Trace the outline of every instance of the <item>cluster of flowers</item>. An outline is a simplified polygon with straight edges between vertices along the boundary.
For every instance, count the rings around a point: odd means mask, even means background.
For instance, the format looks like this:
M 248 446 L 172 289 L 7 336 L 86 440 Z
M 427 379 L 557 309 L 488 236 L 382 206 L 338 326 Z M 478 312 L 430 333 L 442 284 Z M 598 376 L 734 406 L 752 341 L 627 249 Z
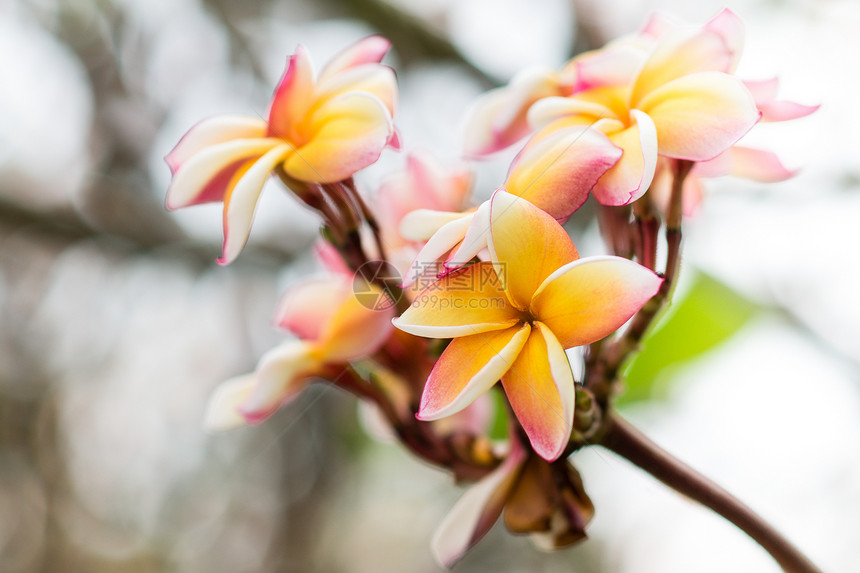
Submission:
M 263 184 L 273 174 L 322 218 L 324 230 L 318 253 L 329 274 L 293 287 L 276 313 L 276 323 L 296 336 L 263 355 L 255 372 L 225 382 L 211 399 L 206 424 L 219 430 L 262 421 L 292 399 L 314 378 L 323 378 L 373 403 L 402 443 L 421 458 L 452 471 L 459 480 L 476 481 L 441 526 L 433 545 L 439 561 L 450 567 L 502 516 L 511 532 L 530 533 L 542 546 L 563 547 L 581 538 L 594 510 L 566 454 L 597 438 L 613 392 L 617 366 L 631 351 L 630 336 L 609 337 L 636 315 L 628 330 L 640 335 L 667 296 L 675 271 L 682 209 L 689 214 L 701 197 L 700 177 L 732 174 L 774 182 L 792 175 L 772 153 L 734 145 L 759 121 L 781 121 L 809 114 L 816 108 L 776 100 L 777 80 L 744 82 L 733 75 L 743 44 L 743 26 L 735 15 L 724 10 L 700 28 L 655 17 L 638 33 L 572 59 L 560 70 L 529 70 L 478 100 L 467 117 L 465 156 L 479 158 L 528 139 L 510 167 L 507 178 L 486 203 L 470 207 L 471 173 L 461 166 L 445 168 L 423 153 L 409 154 L 406 171 L 392 176 L 375 194 L 372 209 L 356 188 L 352 175 L 376 161 L 386 147 L 401 148 L 393 120 L 398 96 L 394 71 L 380 63 L 391 45 L 379 36 L 368 37 L 341 53 L 315 75 L 306 49 L 298 47 L 273 95 L 267 118 L 216 117 L 195 125 L 166 158 L 174 176 L 166 200 L 170 209 L 208 202 L 223 202 L 224 244 L 219 263 L 231 263 L 245 246 Z M 599 205 L 601 226 L 612 254 L 581 258 L 562 224 L 591 194 Z M 500 380 L 508 410 L 509 438 L 501 444 L 489 440 L 486 398 Z M 577 386 L 566 349 L 589 344 L 585 381 Z M 656 272 L 656 248 L 661 212 L 665 218 L 670 260 L 662 274 Z M 432 269 L 430 285 L 421 280 Z

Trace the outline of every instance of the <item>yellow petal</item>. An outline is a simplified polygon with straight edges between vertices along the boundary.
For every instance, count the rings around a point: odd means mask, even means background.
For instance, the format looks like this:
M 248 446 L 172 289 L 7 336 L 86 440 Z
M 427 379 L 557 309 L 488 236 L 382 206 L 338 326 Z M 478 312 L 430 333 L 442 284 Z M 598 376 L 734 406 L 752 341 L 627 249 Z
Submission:
M 577 252 L 568 235 L 555 219 L 527 201 L 503 191 L 497 191 L 491 201 L 491 233 L 489 249 L 498 273 L 512 303 L 521 309 L 527 308 L 535 291 L 545 278 L 561 266 L 578 258 Z
M 527 339 L 531 329 L 528 323 L 502 330 L 482 333 L 454 339 L 446 349 L 436 363 L 425 385 L 417 418 L 423 420 L 434 420 L 459 412 L 492 387 L 511 367 Z
M 630 108 L 641 108 L 640 101 L 656 89 L 670 82 L 691 74 L 708 71 L 726 71 L 731 65 L 734 55 L 721 34 L 714 30 L 703 28 L 693 33 L 688 30 L 673 30 L 660 39 L 658 45 L 651 54 L 637 77 L 631 93 Z
M 525 345 L 511 368 L 501 379 L 512 408 L 529 439 L 535 452 L 546 460 L 552 461 L 559 457 L 568 443 L 573 423 L 575 390 L 573 374 L 563 348 L 546 326 L 539 322 L 534 322 L 534 327 Z
M 624 258 L 611 256 L 600 256 L 581 259 L 557 270 L 540 287 L 532 300 L 531 313 L 551 330 L 565 349 L 591 343 L 608 335 L 620 327 L 658 291 L 662 280 L 650 270 Z
M 652 119 L 656 128 L 660 155 L 695 161 L 708 160 L 723 152 L 749 131 L 761 116 L 752 96 L 740 80 L 719 72 L 704 72 L 683 77 L 667 84 L 652 92 L 640 102 L 638 108 Z
M 374 353 L 385 342 L 392 331 L 391 319 L 394 315 L 394 303 L 379 287 L 366 282 L 357 276 L 349 287 L 349 291 L 344 293 L 329 321 L 322 329 L 315 350 L 320 359 L 326 362 L 345 362 Z
M 521 321 L 521 315 L 509 302 L 492 264 L 482 262 L 461 268 L 444 276 L 416 296 L 411 306 L 398 318 L 394 319 L 395 327 L 414 335 L 432 338 L 453 338 L 508 328 Z
M 303 136 L 306 143 L 296 149 L 296 153 L 287 160 L 285 168 L 290 176 L 303 181 L 329 183 L 343 180 L 376 161 L 393 133 L 393 126 L 389 112 L 381 100 L 367 93 L 351 92 L 333 98 L 320 107 L 309 119 Z
M 622 153 L 604 134 L 583 125 L 557 130 L 527 146 L 514 161 L 504 186 L 507 192 L 527 200 L 557 219 L 566 218 L 583 204 L 593 186 L 619 159 Z
M 330 98 L 350 92 L 365 92 L 375 96 L 381 100 L 393 117 L 397 101 L 397 84 L 394 72 L 390 67 L 372 63 L 362 65 L 345 70 L 332 77 L 319 82 L 314 107 L 321 105 Z

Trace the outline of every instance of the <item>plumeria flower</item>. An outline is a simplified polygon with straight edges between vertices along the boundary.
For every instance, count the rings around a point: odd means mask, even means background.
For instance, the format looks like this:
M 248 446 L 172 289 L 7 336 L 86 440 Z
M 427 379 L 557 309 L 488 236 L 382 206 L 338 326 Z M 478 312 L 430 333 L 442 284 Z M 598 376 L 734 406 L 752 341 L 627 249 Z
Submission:
M 566 97 L 585 90 L 603 86 L 623 85 L 629 83 L 647 55 L 643 38 L 637 35 L 619 39 L 600 49 L 583 53 L 570 60 L 559 70 L 536 68 L 525 70 L 515 76 L 508 85 L 490 91 L 479 98 L 467 113 L 464 132 L 464 154 L 469 157 L 477 158 L 496 152 L 512 145 L 534 131 L 527 119 L 527 112 L 535 102 L 548 97 Z
M 602 133 L 579 126 L 557 131 L 538 141 L 526 146 L 513 162 L 502 189 L 508 193 L 525 199 L 560 220 L 565 219 L 587 199 L 589 191 L 602 175 L 619 160 L 622 151 L 615 146 Z M 450 252 L 445 263 L 449 270 L 462 266 L 487 248 L 490 225 L 489 217 L 490 205 L 488 201 L 477 207 L 464 212 L 449 212 L 424 209 L 414 211 L 405 216 L 401 223 L 401 233 L 410 239 L 428 241 L 416 257 L 403 283 L 407 285 L 426 275 L 427 269 L 437 270 L 436 261 Z
M 336 56 L 315 78 L 308 51 L 300 45 L 292 57 L 271 101 L 267 117 L 220 116 L 205 120 L 193 127 L 166 157 L 173 179 L 167 194 L 167 207 L 173 209 L 208 202 L 224 202 L 224 244 L 219 263 L 226 264 L 234 260 L 247 241 L 257 203 L 265 181 L 276 168 L 282 169 L 286 179 L 293 181 L 297 191 L 306 183 L 332 183 L 344 180 L 376 161 L 387 144 L 397 144 L 392 120 L 397 93 L 394 71 L 379 63 L 390 47 L 388 40 L 371 35 Z
M 685 27 L 662 31 L 643 66 L 628 85 L 598 87 L 581 91 L 566 98 L 556 97 L 546 98 L 534 104 L 529 111 L 529 121 L 547 132 L 569 125 L 593 125 L 624 151 L 622 158 L 598 182 L 592 191 L 598 201 L 607 205 L 621 205 L 629 203 L 645 193 L 655 174 L 658 156 L 695 161 L 709 160 L 723 152 L 749 131 L 761 116 L 753 97 L 743 82 L 730 75 L 740 54 L 739 47 L 742 42 L 742 25 L 731 12 L 725 11 L 696 31 Z
M 640 265 L 619 257 L 597 257 L 580 259 L 569 237 L 556 220 L 527 201 L 503 191 L 496 192 L 490 203 L 490 262 L 473 263 L 443 277 L 420 294 L 405 313 L 393 321 L 396 327 L 413 335 L 435 338 L 453 338 L 435 365 L 425 385 L 417 417 L 431 421 L 458 412 L 501 379 L 506 395 L 535 452 L 549 461 L 559 457 L 569 441 L 574 413 L 574 378 L 564 349 L 597 341 L 621 327 L 658 289 L 662 279 Z
M 371 354 L 381 347 L 391 333 L 392 308 L 374 310 L 367 300 L 360 300 L 355 293 L 365 293 L 368 297 L 385 296 L 375 286 L 364 284 L 355 285 L 349 276 L 335 276 L 322 279 L 310 280 L 292 289 L 285 297 L 275 317 L 278 326 L 297 335 L 298 339 L 289 340 L 269 351 L 262 357 L 254 373 L 228 380 L 216 389 L 209 403 L 205 425 L 211 429 L 225 429 L 262 422 L 279 408 L 292 400 L 316 377 L 325 375 L 329 366 L 343 364 Z
M 548 97 L 566 97 L 593 88 L 627 85 L 631 83 L 660 38 L 668 33 L 677 33 L 686 26 L 658 14 L 651 17 L 639 32 L 619 38 L 598 49 L 580 54 L 570 60 L 559 70 L 536 68 L 525 70 L 514 77 L 508 85 L 489 91 L 478 99 L 467 114 L 465 134 L 465 155 L 472 157 L 479 157 L 504 149 L 526 136 L 534 130 L 527 120 L 527 112 L 534 103 Z M 719 71 L 732 73 L 744 41 L 739 21 L 731 11 L 723 10 L 708 22 L 703 28 L 722 36 L 724 42 L 735 55 Z
M 584 528 L 594 515 L 594 507 L 584 490 L 582 481 L 576 469 L 568 462 L 552 467 L 544 460 L 525 450 L 516 437 L 512 437 L 510 452 L 495 470 L 469 489 L 457 502 L 437 529 L 432 542 L 433 555 L 442 566 L 450 568 L 470 549 L 477 544 L 503 514 L 506 527 L 514 533 L 530 534 L 533 542 L 543 549 L 556 549 L 567 546 L 585 537 Z M 562 480 L 556 479 L 552 471 L 562 472 Z

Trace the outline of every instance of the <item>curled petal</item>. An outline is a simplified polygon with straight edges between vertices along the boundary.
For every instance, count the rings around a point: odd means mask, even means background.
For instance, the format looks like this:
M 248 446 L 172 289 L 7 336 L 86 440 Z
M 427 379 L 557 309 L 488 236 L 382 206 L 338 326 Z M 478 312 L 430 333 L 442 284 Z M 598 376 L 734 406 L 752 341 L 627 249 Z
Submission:
M 260 423 L 270 416 L 279 408 L 294 399 L 307 385 L 310 378 L 320 365 L 313 355 L 311 346 L 303 341 L 292 340 L 281 344 L 263 355 L 254 374 L 256 383 L 240 406 L 239 411 L 248 423 L 255 424 Z
M 608 256 L 582 258 L 560 268 L 546 279 L 536 292 L 530 308 L 531 313 L 554 333 L 565 349 L 594 342 L 610 334 L 620 327 L 648 301 L 659 289 L 663 279 L 641 265 L 620 257 Z
M 166 204 L 168 209 L 176 209 L 191 205 L 214 201 L 221 201 L 230 188 L 231 182 L 235 183 L 234 175 L 247 161 L 258 158 L 278 145 L 278 140 L 267 138 L 243 139 L 229 141 L 207 147 L 184 161 L 179 169 L 175 174 L 167 192 Z
M 563 348 L 550 330 L 542 322 L 535 321 L 529 338 L 510 370 L 501 379 L 512 408 L 528 437 L 535 452 L 547 461 L 553 461 L 561 455 L 569 441 L 573 423 L 575 386 L 569 363 Z
M 578 126 L 555 131 L 527 146 L 514 161 L 505 184 L 505 189 L 508 193 L 522 197 L 558 219 L 566 218 L 583 204 L 593 186 L 621 157 L 622 151 L 603 134 L 586 126 Z
M 556 73 L 550 70 L 532 69 L 523 72 L 514 77 L 509 85 L 488 92 L 478 99 L 469 111 L 465 123 L 464 136 L 464 154 L 468 157 L 478 157 L 495 152 L 510 146 L 527 135 L 532 129 L 527 120 L 528 110 L 534 103 L 544 98 L 563 95 Z
M 240 413 L 239 408 L 248 398 L 257 384 L 254 374 L 252 373 L 227 380 L 217 387 L 210 398 L 207 407 L 204 420 L 204 428 L 208 431 L 218 431 L 227 430 L 244 426 L 248 423 L 245 417 Z
M 437 261 L 462 241 L 472 220 L 472 214 L 457 214 L 458 217 L 442 225 L 432 236 L 417 254 L 405 276 L 402 286 L 407 287 L 420 280 L 426 280 L 437 277 L 441 270 Z M 405 227 L 402 223 L 401 228 Z M 404 220 L 408 219 L 409 215 Z
M 295 54 L 290 57 L 285 71 L 274 93 L 268 114 L 269 135 L 295 142 L 298 138 L 296 127 L 307 113 L 313 102 L 315 89 L 312 65 L 307 50 L 300 44 L 296 50 Z
M 577 252 L 570 238 L 558 222 L 545 212 L 523 199 L 502 191 L 497 191 L 491 200 L 491 231 L 489 249 L 498 274 L 511 302 L 523 309 L 527 308 L 535 292 L 544 279 L 560 267 L 578 258 Z
M 710 177 L 724 175 L 733 175 L 761 182 L 779 182 L 793 177 L 797 172 L 786 168 L 776 154 L 769 151 L 738 146 L 734 146 L 712 160 L 698 163 L 694 167 L 694 173 L 699 176 Z
M 511 489 L 516 482 L 526 455 L 524 450 L 514 438 L 511 451 L 499 467 L 467 491 L 457 502 L 437 529 L 432 541 L 432 548 L 435 559 L 444 567 L 451 568 L 485 535 L 498 519 Z
M 635 123 L 629 127 L 609 135 L 609 140 L 623 152 L 621 159 L 602 176 L 592 190 L 595 197 L 602 205 L 625 205 L 639 198 L 646 192 L 654 177 L 658 156 L 658 136 L 654 123 L 649 116 L 638 110 L 631 110 L 630 115 Z
M 342 72 L 366 64 L 379 64 L 391 47 L 391 42 L 380 35 L 369 35 L 339 53 L 326 64 L 320 74 L 319 79 L 321 83 Z
M 809 106 L 789 101 L 769 101 L 771 102 L 762 103 L 757 106 L 762 113 L 762 121 L 771 122 L 792 120 L 807 116 L 818 110 L 820 106 L 818 105 Z
M 261 119 L 241 116 L 218 116 L 201 121 L 192 127 L 180 140 L 165 158 L 173 176 L 183 164 L 194 155 L 208 147 L 218 144 L 239 139 L 257 139 L 266 137 L 267 124 Z
M 508 328 L 520 322 L 520 315 L 509 303 L 492 264 L 483 262 L 463 267 L 444 276 L 419 294 L 410 307 L 398 318 L 394 319 L 394 326 L 413 335 L 431 338 L 453 338 Z
M 228 191 L 224 197 L 224 237 L 222 255 L 217 261 L 220 265 L 226 265 L 233 261 L 243 248 L 248 239 L 258 200 L 264 184 L 274 168 L 279 163 L 293 150 L 289 144 L 282 144 L 270 150 L 252 164 L 248 164 L 247 169 L 244 173 L 237 173 L 237 180 Z
M 390 114 L 384 104 L 373 95 L 357 92 L 351 92 L 332 98 L 315 111 L 310 121 L 307 144 L 299 148 L 286 162 L 285 169 L 289 175 L 303 181 L 329 183 L 344 180 L 359 170 L 375 162 L 388 142 L 393 130 Z
M 652 92 L 640 102 L 638 108 L 652 118 L 657 130 L 660 154 L 673 158 L 700 161 L 711 159 L 735 143 L 760 119 L 760 114 L 750 93 L 739 80 L 719 72 L 704 72 L 687 76 L 671 82 Z
M 820 106 L 808 106 L 788 101 L 776 100 L 779 83 L 778 78 L 775 77 L 763 80 L 747 80 L 743 82 L 752 95 L 758 108 L 762 113 L 762 122 L 785 121 L 807 116 L 816 111 Z
M 436 363 L 425 385 L 417 418 L 421 420 L 433 420 L 447 416 L 460 411 L 486 392 L 510 369 L 527 340 L 531 329 L 527 323 L 503 330 L 482 333 L 453 339 Z
M 486 201 L 477 208 L 472 217 L 468 228 L 458 248 L 449 258 L 445 263 L 446 268 L 452 269 L 461 267 L 469 262 L 483 250 L 488 247 L 488 240 L 490 229 L 490 202 Z
M 463 231 L 471 219 L 471 214 L 447 211 L 439 211 L 427 209 L 417 209 L 408 213 L 401 219 L 400 232 L 405 239 L 416 241 L 428 240 L 448 224 L 461 219 L 466 219 L 463 227 Z M 442 252 L 439 256 L 454 246 L 462 237 L 461 233 L 454 243 Z

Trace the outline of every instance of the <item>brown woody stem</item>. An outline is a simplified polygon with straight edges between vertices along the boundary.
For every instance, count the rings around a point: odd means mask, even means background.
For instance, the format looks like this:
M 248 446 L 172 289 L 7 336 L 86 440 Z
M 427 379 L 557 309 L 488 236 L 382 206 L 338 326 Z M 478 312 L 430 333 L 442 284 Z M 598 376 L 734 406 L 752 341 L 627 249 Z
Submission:
M 639 343 L 657 315 L 662 310 L 669 298 L 680 263 L 680 252 L 682 233 L 682 193 L 684 181 L 695 163 L 689 161 L 677 160 L 669 207 L 666 219 L 667 260 L 662 284 L 658 292 L 635 316 L 631 324 L 621 337 L 607 349 L 603 362 L 602 378 L 611 384 L 617 376 L 618 370 L 631 353 L 638 348 Z
M 820 569 L 763 519 L 744 504 L 725 490 L 671 455 L 661 448 L 616 414 L 611 419 L 601 442 L 602 446 L 625 458 L 676 491 L 706 506 L 738 527 L 765 549 L 787 573 L 821 573 Z
M 633 209 L 636 225 L 636 253 L 640 264 L 651 270 L 656 270 L 657 241 L 660 225 L 660 220 L 649 194 L 647 194 L 634 203 Z

